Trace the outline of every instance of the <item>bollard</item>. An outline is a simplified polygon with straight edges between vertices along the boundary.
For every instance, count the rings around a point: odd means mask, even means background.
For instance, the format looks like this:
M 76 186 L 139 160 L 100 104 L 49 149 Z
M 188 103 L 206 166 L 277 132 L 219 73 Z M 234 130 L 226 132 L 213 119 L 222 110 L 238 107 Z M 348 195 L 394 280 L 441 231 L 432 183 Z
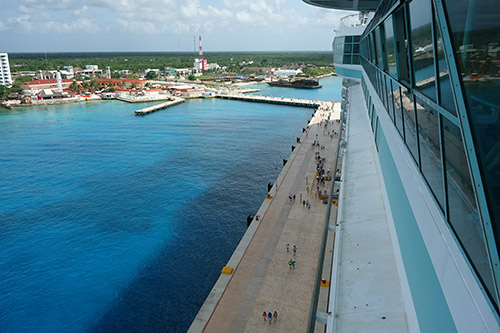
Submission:
M 272 183 L 268 183 L 268 192 L 270 192 L 271 188 L 272 190 L 273 184 Z
M 283 166 L 285 166 L 287 162 L 287 159 L 283 159 Z
M 295 148 L 295 147 L 293 144 L 291 147 L 291 151 L 293 152 Z
M 250 226 L 251 222 L 252 222 L 253 218 L 250 214 L 248 214 L 247 219 L 247 227 Z

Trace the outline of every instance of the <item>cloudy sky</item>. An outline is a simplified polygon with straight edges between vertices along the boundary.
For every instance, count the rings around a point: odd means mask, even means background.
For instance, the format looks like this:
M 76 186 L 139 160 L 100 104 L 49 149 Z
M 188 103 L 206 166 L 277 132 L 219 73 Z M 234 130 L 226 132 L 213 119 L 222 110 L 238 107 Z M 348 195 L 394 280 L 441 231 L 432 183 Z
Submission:
M 306 4 L 301 0 L 0 0 L 0 52 L 45 52 L 98 51 L 193 51 L 193 36 L 202 35 L 204 51 L 249 51 L 330 50 L 332 38 L 340 17 L 351 13 L 314 7 Z

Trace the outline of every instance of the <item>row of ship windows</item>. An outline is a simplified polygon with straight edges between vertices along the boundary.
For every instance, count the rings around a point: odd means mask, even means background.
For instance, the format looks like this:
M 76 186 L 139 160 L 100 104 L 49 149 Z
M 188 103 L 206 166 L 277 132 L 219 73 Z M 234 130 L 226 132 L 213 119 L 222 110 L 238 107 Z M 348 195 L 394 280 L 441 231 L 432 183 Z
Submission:
M 481 279 L 489 292 L 494 295 L 494 281 L 488 253 L 482 231 L 481 221 L 478 212 L 461 134 L 460 128 L 414 93 L 414 89 L 409 89 L 366 60 L 362 59 L 363 68 L 409 152 L 422 175 L 442 212 Z M 372 129 L 376 129 L 376 112 L 365 81 L 361 81 L 372 123 Z
M 334 39 L 332 46 L 334 58 L 334 64 L 360 64 L 360 57 L 359 53 L 360 51 L 360 43 L 359 45 L 360 36 L 341 36 Z
M 474 9 L 474 18 L 468 16 L 470 5 L 468 0 L 444 1 L 442 11 L 451 18 L 450 25 L 452 48 L 445 44 L 441 35 L 441 22 L 438 18 L 436 7 L 432 0 L 405 1 L 361 39 L 361 64 L 384 104 L 389 114 L 442 211 L 498 310 L 498 297 L 495 279 L 492 273 L 491 257 L 487 249 L 484 230 L 478 209 L 469 171 L 456 109 L 457 101 L 452 88 L 452 81 L 446 56 L 455 55 L 465 94 L 465 99 L 478 140 L 478 163 L 485 163 L 482 169 L 486 181 L 485 188 L 492 207 L 500 207 L 500 185 L 497 181 L 500 168 L 494 168 L 490 157 L 499 150 L 500 133 L 497 129 L 500 124 L 500 96 L 498 92 L 500 72 L 500 43 L 497 38 L 500 34 L 497 22 L 490 13 L 500 11 L 500 1 L 486 0 Z M 498 230 L 493 229 L 498 242 L 500 238 L 500 225 L 493 224 Z M 467 29 L 470 37 L 467 42 L 464 36 Z M 464 27 L 467 18 L 472 23 Z

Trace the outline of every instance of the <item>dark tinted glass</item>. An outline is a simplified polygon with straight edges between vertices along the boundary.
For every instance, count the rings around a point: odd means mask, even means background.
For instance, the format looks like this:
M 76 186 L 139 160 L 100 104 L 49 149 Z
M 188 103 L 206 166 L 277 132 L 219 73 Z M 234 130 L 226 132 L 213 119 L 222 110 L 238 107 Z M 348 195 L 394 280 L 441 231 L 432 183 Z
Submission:
M 401 136 L 404 137 L 403 118 L 403 116 L 401 106 L 399 102 L 401 97 L 400 95 L 400 91 L 399 84 L 396 84 L 398 83 L 394 81 L 392 82 L 393 86 L 392 90 L 393 94 L 394 102 L 395 124 Z
M 449 73 L 448 67 L 445 56 L 444 50 L 444 46 L 440 31 L 440 27 L 439 24 L 436 24 L 436 36 L 437 52 L 439 77 L 440 95 L 440 105 L 449 110 L 452 114 L 456 115 L 455 105 L 453 95 Z
M 431 22 L 432 17 L 431 12 L 431 5 L 430 0 L 413 0 L 410 4 L 410 13 L 412 46 L 414 75 L 416 88 L 434 100 L 436 99 L 435 77 Z
M 486 247 L 471 181 L 468 165 L 459 128 L 443 117 L 442 122 L 444 141 L 449 211 L 449 221 L 456 235 L 477 271 L 490 292 L 494 291 L 493 284 L 492 272 L 487 252 Z
M 483 174 L 483 185 L 485 189 L 497 245 L 500 246 L 500 161 L 498 157 L 500 152 L 500 82 L 498 78 L 500 74 L 500 1 L 496 0 L 471 1 L 465 0 L 445 0 L 446 9 L 451 31 L 454 50 L 460 69 L 468 107 L 471 118 L 476 145 L 476 149 Z
M 416 102 L 418 125 L 418 131 L 420 147 L 420 154 L 421 168 L 423 175 L 442 209 L 444 206 L 444 197 L 442 168 L 442 163 L 440 153 L 440 145 L 438 119 L 438 112 L 426 106 L 417 98 Z
M 396 56 L 395 51 L 394 35 L 393 26 L 393 22 L 390 16 L 384 23 L 385 34 L 386 42 L 386 47 L 387 61 L 388 73 L 392 75 L 395 79 L 397 77 Z
M 411 94 L 405 87 L 401 86 L 401 101 L 397 100 L 400 102 L 404 120 L 405 142 L 411 154 L 418 165 L 418 153 L 416 127 L 416 123 L 414 107 L 414 98 Z

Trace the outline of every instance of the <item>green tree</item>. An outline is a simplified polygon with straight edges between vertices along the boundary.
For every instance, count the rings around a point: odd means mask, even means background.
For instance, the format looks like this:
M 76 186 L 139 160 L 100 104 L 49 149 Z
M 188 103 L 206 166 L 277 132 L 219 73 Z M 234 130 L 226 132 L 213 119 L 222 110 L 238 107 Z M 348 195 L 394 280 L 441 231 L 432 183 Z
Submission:
M 157 78 L 157 76 L 155 72 L 154 71 L 150 71 L 146 74 L 145 78 L 149 80 L 153 80 L 153 79 Z
M 8 95 L 9 91 L 8 93 L 8 88 L 6 86 L 2 85 L 0 85 L 0 101 L 3 101 L 7 99 Z
M 69 88 L 75 91 L 78 91 L 80 87 L 80 85 L 76 82 L 78 81 L 74 80 L 73 81 L 70 86 Z
M 191 73 L 188 77 L 188 80 L 193 81 L 197 80 L 196 79 L 196 77 L 192 74 Z

